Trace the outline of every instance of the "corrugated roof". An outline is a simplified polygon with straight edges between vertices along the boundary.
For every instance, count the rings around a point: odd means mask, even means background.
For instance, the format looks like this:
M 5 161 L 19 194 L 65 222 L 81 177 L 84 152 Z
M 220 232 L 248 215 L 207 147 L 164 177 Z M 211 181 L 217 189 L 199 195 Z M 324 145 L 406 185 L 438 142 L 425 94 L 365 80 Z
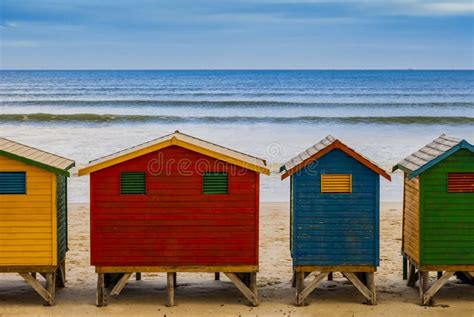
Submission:
M 269 171 L 265 160 L 240 152 L 185 134 L 175 130 L 174 133 L 128 148 L 92 161 L 85 167 L 79 170 L 79 175 L 81 176 L 119 163 L 172 145 L 180 146 L 233 164 L 241 166 L 248 169 L 257 171 L 268 175 Z
M 341 150 L 370 169 L 389 180 L 392 180 L 389 174 L 375 163 L 367 158 L 346 145 L 331 135 L 328 136 L 291 159 L 281 166 L 280 171 L 284 175 L 280 178 L 284 179 L 302 169 L 315 160 L 336 148 Z
M 75 161 L 47 152 L 25 145 L 4 138 L 0 138 L 0 155 L 4 155 L 13 159 L 16 159 L 32 165 L 59 173 L 69 175 L 67 171 L 75 165 Z
M 472 150 L 472 145 L 465 140 L 459 138 L 448 136 L 443 134 L 419 150 L 405 158 L 393 167 L 393 171 L 400 169 L 404 170 L 406 172 L 410 173 L 410 178 L 414 177 L 451 154 L 461 148 L 466 148 Z

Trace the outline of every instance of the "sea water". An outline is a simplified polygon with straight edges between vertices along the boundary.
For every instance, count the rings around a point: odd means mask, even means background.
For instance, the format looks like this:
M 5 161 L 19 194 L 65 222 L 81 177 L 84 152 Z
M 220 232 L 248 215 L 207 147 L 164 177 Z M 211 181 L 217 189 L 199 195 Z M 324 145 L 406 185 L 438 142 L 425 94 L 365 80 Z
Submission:
M 443 133 L 474 141 L 474 71 L 34 71 L 5 71 L 0 71 L 0 136 L 43 149 L 75 160 L 79 168 L 94 159 L 178 130 L 215 143 L 267 159 L 274 171 L 284 162 L 329 134 L 334 136 L 388 170 L 400 160 Z M 289 201 L 289 180 L 281 181 L 276 173 L 269 177 L 261 175 L 261 201 Z M 392 182 L 381 181 L 381 201 L 402 201 L 402 173 L 394 173 Z M 71 202 L 85 202 L 89 200 L 88 177 L 72 177 L 69 182 L 69 198 Z

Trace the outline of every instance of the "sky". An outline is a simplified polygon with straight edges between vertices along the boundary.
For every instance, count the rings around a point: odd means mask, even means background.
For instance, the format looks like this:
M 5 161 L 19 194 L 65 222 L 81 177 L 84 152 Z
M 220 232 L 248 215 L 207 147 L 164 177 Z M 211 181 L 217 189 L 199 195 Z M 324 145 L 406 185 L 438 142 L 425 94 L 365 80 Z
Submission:
M 287 0 L 129 0 L 0 0 L 0 69 L 409 69 L 474 69 L 474 0 L 384 0 L 362 1 L 358 0 L 334 1 L 310 0 L 293 1 Z

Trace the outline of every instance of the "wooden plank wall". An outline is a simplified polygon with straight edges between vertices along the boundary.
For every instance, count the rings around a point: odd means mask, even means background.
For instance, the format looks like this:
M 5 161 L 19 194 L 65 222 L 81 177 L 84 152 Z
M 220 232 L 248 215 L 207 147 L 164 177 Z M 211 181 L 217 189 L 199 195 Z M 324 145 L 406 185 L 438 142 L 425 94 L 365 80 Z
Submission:
M 129 265 L 142 266 L 177 265 L 258 265 L 258 173 L 225 163 L 176 146 L 172 146 L 162 150 L 142 156 L 91 174 L 91 265 L 102 266 Z M 120 171 L 147 171 L 147 195 L 120 195 Z M 202 194 L 202 173 L 206 172 L 229 172 L 229 194 Z M 169 173 L 163 170 L 157 172 L 158 166 L 167 166 Z M 181 173 L 177 172 L 180 165 Z
M 54 174 L 36 167 L 8 158 L 0 155 L 0 171 L 26 172 L 27 190 L 27 195 L 0 195 L 0 266 L 43 265 L 53 265 L 54 258 L 52 254 L 55 248 L 53 241 L 54 234 L 52 225 L 55 208 L 52 204 L 53 196 L 53 180 Z
M 67 177 L 62 175 L 57 175 L 57 237 L 57 241 L 58 261 L 60 262 L 65 259 L 66 253 L 68 249 L 68 239 L 67 216 Z
M 426 265 L 474 265 L 474 193 L 447 193 L 447 173 L 452 172 L 460 173 L 465 172 L 474 172 L 474 153 L 465 149 L 461 149 L 420 175 L 421 195 L 421 264 Z
M 294 181 L 293 185 L 294 197 L 293 255 L 294 265 L 379 265 L 378 248 L 379 231 L 377 226 L 379 205 L 378 197 L 379 185 L 379 175 L 369 169 L 337 148 L 311 164 L 305 169 L 293 175 Z M 352 193 L 321 193 L 320 178 L 320 173 L 352 174 Z
M 419 221 L 420 217 L 419 214 L 420 198 L 419 181 L 418 177 L 409 180 L 405 174 L 404 181 L 404 200 L 403 223 L 403 231 L 402 235 L 403 237 L 402 241 L 403 245 L 402 249 L 410 258 L 419 263 L 420 237 L 420 225 Z

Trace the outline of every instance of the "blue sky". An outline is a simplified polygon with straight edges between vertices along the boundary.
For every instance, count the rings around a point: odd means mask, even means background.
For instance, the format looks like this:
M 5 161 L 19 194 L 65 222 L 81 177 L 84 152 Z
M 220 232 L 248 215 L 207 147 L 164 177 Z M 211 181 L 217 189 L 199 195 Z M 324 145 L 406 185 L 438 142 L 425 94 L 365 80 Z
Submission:
M 226 0 L 138 0 L 132 1 L 108 0 L 0 0 L 0 66 L 4 69 L 294 69 L 360 69 L 452 68 L 474 69 L 474 2 L 470 0 L 397 0 L 352 1 Z

